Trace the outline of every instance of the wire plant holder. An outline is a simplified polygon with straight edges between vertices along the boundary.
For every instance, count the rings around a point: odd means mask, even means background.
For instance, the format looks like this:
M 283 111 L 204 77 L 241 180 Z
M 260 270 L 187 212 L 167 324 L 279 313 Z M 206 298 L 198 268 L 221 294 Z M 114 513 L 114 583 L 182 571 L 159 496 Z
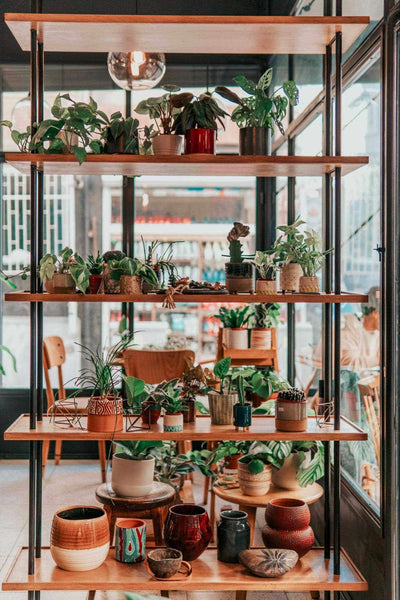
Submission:
M 332 420 L 334 416 L 334 401 L 332 400 L 327 402 L 320 402 L 315 408 L 315 416 L 318 427 L 323 428 L 328 428 L 332 426 Z
M 150 410 L 150 406 L 143 406 L 141 414 L 135 414 L 127 413 L 125 414 L 126 422 L 126 432 L 141 430 L 150 430 L 151 428 L 150 420 L 150 416 L 146 419 L 146 413 Z M 142 421 L 142 425 L 137 424 L 142 417 L 145 417 Z
M 55 425 L 74 427 L 79 426 L 82 430 L 83 428 L 81 421 L 82 414 L 78 410 L 78 406 L 75 397 L 71 397 L 59 400 L 56 400 L 48 412 L 50 417 L 50 422 L 53 421 Z

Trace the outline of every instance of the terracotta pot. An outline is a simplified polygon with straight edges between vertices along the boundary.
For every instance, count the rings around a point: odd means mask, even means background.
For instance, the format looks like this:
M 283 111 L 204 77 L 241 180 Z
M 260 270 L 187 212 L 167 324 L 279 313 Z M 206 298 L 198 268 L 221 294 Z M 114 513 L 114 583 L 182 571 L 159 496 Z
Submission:
M 215 146 L 216 130 L 201 128 L 197 128 L 193 129 L 190 129 L 185 132 L 185 154 L 215 154 Z
M 142 421 L 143 423 L 148 425 L 148 424 L 152 425 L 157 423 L 160 417 L 161 413 L 161 407 L 157 407 L 151 406 L 147 410 L 143 410 L 142 413 Z M 147 406 L 146 402 L 145 401 L 142 405 L 143 409 Z
M 251 263 L 244 261 L 245 262 L 237 263 L 229 262 L 225 263 L 225 281 L 227 288 L 230 293 L 254 293 L 254 267 Z
M 211 422 L 214 425 L 233 425 L 233 406 L 237 403 L 238 399 L 237 393 L 221 394 L 214 392 L 209 392 L 208 397 Z
M 76 285 L 74 280 L 71 274 L 67 273 L 54 273 L 52 280 L 53 286 L 53 292 L 57 294 L 75 294 L 76 289 Z
M 319 293 L 320 291 L 319 282 L 319 278 L 316 276 L 308 277 L 304 275 L 300 277 L 299 286 L 299 291 L 302 293 Z
M 266 155 L 270 154 L 270 143 L 271 137 L 269 128 L 263 127 L 244 127 L 239 129 L 239 151 L 240 155 Z
M 124 497 L 143 497 L 150 493 L 153 487 L 155 460 L 153 456 L 149 456 L 142 460 L 132 460 L 122 453 L 115 453 L 112 459 L 112 487 L 117 496 Z
M 54 293 L 54 290 L 53 281 L 48 279 L 45 279 L 44 283 L 44 287 L 46 291 L 46 292 L 50 293 Z
M 163 418 L 163 430 L 169 432 L 177 432 L 183 430 L 183 414 L 181 413 L 170 414 L 166 413 Z
M 297 474 L 300 463 L 300 458 L 298 453 L 293 453 L 284 459 L 281 469 L 273 468 L 272 473 L 272 482 L 279 488 L 290 490 L 297 490 L 301 488 L 297 478 Z M 306 452 L 307 455 L 310 455 L 310 452 Z
M 299 292 L 299 287 L 300 278 L 302 275 L 302 269 L 300 265 L 296 263 L 290 263 L 283 267 L 280 272 L 280 288 L 282 291 Z
M 268 398 L 264 398 L 258 395 L 259 394 L 251 393 L 249 394 L 250 400 L 252 404 L 253 408 L 257 408 L 263 403 L 267 401 L 272 399 L 276 399 L 278 394 L 279 393 L 275 392 Z
M 233 455 L 224 457 L 224 467 L 225 469 L 234 470 L 238 471 L 238 461 L 243 455 L 240 453 Z
M 278 398 L 276 402 L 275 419 L 275 426 L 278 431 L 294 431 L 298 432 L 307 431 L 307 404 L 306 400 L 299 402 L 295 402 Z
M 242 328 L 230 328 L 228 331 L 228 343 L 227 347 L 231 349 L 248 349 L 248 329 L 244 327 Z
M 87 427 L 88 431 L 96 432 L 109 433 L 117 432 L 123 430 L 123 403 L 121 398 L 108 398 L 94 397 L 89 400 L 88 406 Z
M 119 294 L 120 292 L 120 282 L 113 279 L 110 274 L 110 271 L 107 265 L 104 267 L 103 278 L 104 294 Z
M 277 284 L 276 280 L 268 280 L 258 279 L 256 282 L 256 293 L 259 294 L 264 295 L 277 294 Z
M 271 483 L 272 471 L 271 465 L 265 465 L 264 469 L 261 473 L 255 474 L 250 473 L 246 464 L 240 459 L 238 463 L 238 480 L 241 491 L 244 495 L 257 496 L 265 495 L 269 491 Z
M 183 411 L 183 417 L 184 423 L 192 423 L 196 421 L 196 404 L 195 400 L 186 400 L 185 402 L 185 406 L 187 406 L 188 410 Z
M 279 498 L 273 500 L 267 505 L 265 514 L 266 524 L 262 530 L 262 535 L 263 541 L 267 548 L 282 548 L 296 551 L 300 557 L 304 556 L 311 548 L 314 543 L 314 534 L 310 525 L 310 512 L 308 506 L 304 501 L 296 499 Z
M 198 558 L 207 547 L 212 537 L 212 531 L 207 511 L 203 507 L 192 504 L 180 504 L 169 508 L 168 514 L 164 529 L 164 538 L 167 546 L 182 551 L 183 560 L 192 561 Z
M 252 405 L 246 402 L 244 405 L 238 403 L 234 405 L 234 423 L 235 427 L 244 427 L 242 428 L 250 427 L 252 420 Z
M 53 518 L 51 533 L 50 549 L 53 559 L 59 568 L 70 571 L 86 571 L 98 568 L 107 557 L 110 545 L 108 520 L 105 511 L 97 506 L 71 506 L 57 511 Z
M 153 149 L 155 155 L 182 155 L 182 137 L 179 135 L 174 135 L 160 134 L 152 139 L 152 143 Z
M 256 349 L 271 349 L 272 345 L 272 335 L 271 328 L 253 328 L 250 332 L 250 347 Z
M 120 278 L 120 294 L 128 294 L 135 295 L 142 294 L 142 290 L 141 286 L 142 284 L 142 280 L 139 276 L 133 275 L 122 275 Z
M 98 274 L 100 275 L 90 275 L 89 278 L 89 285 L 90 293 L 93 294 L 97 294 L 101 284 L 103 278 L 102 274 Z

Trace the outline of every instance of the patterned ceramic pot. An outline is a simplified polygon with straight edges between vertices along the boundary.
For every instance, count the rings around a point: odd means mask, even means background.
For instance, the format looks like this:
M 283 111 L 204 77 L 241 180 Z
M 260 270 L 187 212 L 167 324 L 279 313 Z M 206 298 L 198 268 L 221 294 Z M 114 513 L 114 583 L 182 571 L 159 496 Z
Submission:
M 282 268 L 280 272 L 280 287 L 282 291 L 299 292 L 299 287 L 300 278 L 302 275 L 302 269 L 300 265 L 296 263 L 290 263 Z
M 264 295 L 277 294 L 277 285 L 276 280 L 266 280 L 260 279 L 256 281 L 256 293 L 259 294 Z
M 250 527 L 247 518 L 247 513 L 242 511 L 232 510 L 227 510 L 220 513 L 220 520 L 217 527 L 217 559 L 223 562 L 234 563 L 239 563 L 239 553 L 244 550 L 250 548 Z
M 272 337 L 271 328 L 253 328 L 250 332 L 250 347 L 256 349 L 271 349 Z
M 238 460 L 238 480 L 241 491 L 246 495 L 253 496 L 260 496 L 268 493 L 271 484 L 272 470 L 271 465 L 265 465 L 264 470 L 260 473 L 254 474 L 249 472 L 247 464 L 242 462 L 242 458 Z
M 130 294 L 135 295 L 142 294 L 142 280 L 139 276 L 133 275 L 122 275 L 120 279 L 120 294 Z
M 121 398 L 108 398 L 94 397 L 90 399 L 88 406 L 87 427 L 88 431 L 112 433 L 123 430 L 123 403 Z
M 181 413 L 170 414 L 166 413 L 163 418 L 163 427 L 164 431 L 171 432 L 177 432 L 183 430 L 183 414 Z
M 232 425 L 234 420 L 233 411 L 233 406 L 238 402 L 238 397 L 236 393 L 225 394 L 221 394 L 214 392 L 209 392 L 208 397 L 209 406 L 211 421 L 212 424 L 217 425 Z
M 207 548 L 212 536 L 212 531 L 207 511 L 203 507 L 192 504 L 181 504 L 170 507 L 164 529 L 164 538 L 167 546 L 181 551 L 184 560 L 192 561 L 199 557 L 203 551 Z
M 116 523 L 115 552 L 115 557 L 117 561 L 127 563 L 137 563 L 145 559 L 146 533 L 146 527 L 145 522 L 139 519 L 118 519 Z
M 306 400 L 299 402 L 290 401 L 278 397 L 276 401 L 275 418 L 275 426 L 278 431 L 294 431 L 298 432 L 307 431 L 308 420 L 307 419 L 307 404 Z
M 279 498 L 273 500 L 267 505 L 265 515 L 267 524 L 263 527 L 262 536 L 264 543 L 267 548 L 282 548 L 296 551 L 300 557 L 304 556 L 311 548 L 314 543 L 314 534 L 310 525 L 310 512 L 308 506 L 304 501 L 296 499 Z
M 50 547 L 51 555 L 59 568 L 69 571 L 86 571 L 98 568 L 104 561 L 108 554 L 110 544 L 108 519 L 104 510 L 97 506 L 72 506 L 57 511 L 53 518 Z
M 154 457 L 149 456 L 142 460 L 133 460 L 122 453 L 115 453 L 112 459 L 112 487 L 117 496 L 124 497 L 141 497 L 145 496 L 151 492 L 153 486 L 155 462 Z
M 301 276 L 300 278 L 299 287 L 299 291 L 302 293 L 319 293 L 320 291 L 319 282 L 319 278 L 316 276 L 310 276 L 312 277 L 305 276 Z
M 254 267 L 252 263 L 244 261 L 240 263 L 229 262 L 225 263 L 225 280 L 227 288 L 230 293 L 254 293 Z

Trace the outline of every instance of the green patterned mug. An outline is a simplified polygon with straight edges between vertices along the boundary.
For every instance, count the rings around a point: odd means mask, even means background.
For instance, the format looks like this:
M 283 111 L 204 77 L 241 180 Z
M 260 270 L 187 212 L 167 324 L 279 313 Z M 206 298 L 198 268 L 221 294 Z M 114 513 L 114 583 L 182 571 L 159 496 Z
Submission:
M 118 519 L 116 523 L 115 552 L 116 561 L 127 563 L 136 563 L 144 560 L 145 556 L 146 532 L 146 527 L 145 522 L 139 519 Z

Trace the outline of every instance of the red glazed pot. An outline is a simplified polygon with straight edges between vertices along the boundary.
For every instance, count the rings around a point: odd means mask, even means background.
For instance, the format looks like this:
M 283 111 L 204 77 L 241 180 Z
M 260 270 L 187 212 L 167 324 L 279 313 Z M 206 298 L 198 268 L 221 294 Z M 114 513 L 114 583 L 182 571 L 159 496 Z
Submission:
M 102 274 L 98 275 L 90 275 L 89 278 L 89 283 L 90 293 L 93 294 L 97 294 L 102 280 Z
M 160 417 L 161 413 L 161 408 L 158 408 L 152 407 L 142 412 L 142 421 L 144 424 L 148 424 L 152 425 L 157 423 Z M 145 407 L 145 403 L 143 403 L 142 407 Z
M 195 154 L 199 153 L 204 154 L 215 154 L 215 141 L 216 131 L 212 129 L 198 128 L 187 130 L 185 134 L 185 154 Z
M 164 529 L 164 538 L 167 546 L 181 551 L 183 555 L 183 560 L 192 561 L 198 558 L 207 547 L 212 537 L 212 531 L 207 511 L 203 507 L 192 504 L 181 504 L 170 507 Z
M 310 525 L 310 512 L 307 504 L 303 500 L 279 498 L 271 501 L 267 506 L 265 515 L 266 519 L 266 524 L 262 530 L 262 536 L 264 544 L 268 548 L 278 548 L 295 550 L 301 558 L 310 550 L 314 543 L 314 534 Z

